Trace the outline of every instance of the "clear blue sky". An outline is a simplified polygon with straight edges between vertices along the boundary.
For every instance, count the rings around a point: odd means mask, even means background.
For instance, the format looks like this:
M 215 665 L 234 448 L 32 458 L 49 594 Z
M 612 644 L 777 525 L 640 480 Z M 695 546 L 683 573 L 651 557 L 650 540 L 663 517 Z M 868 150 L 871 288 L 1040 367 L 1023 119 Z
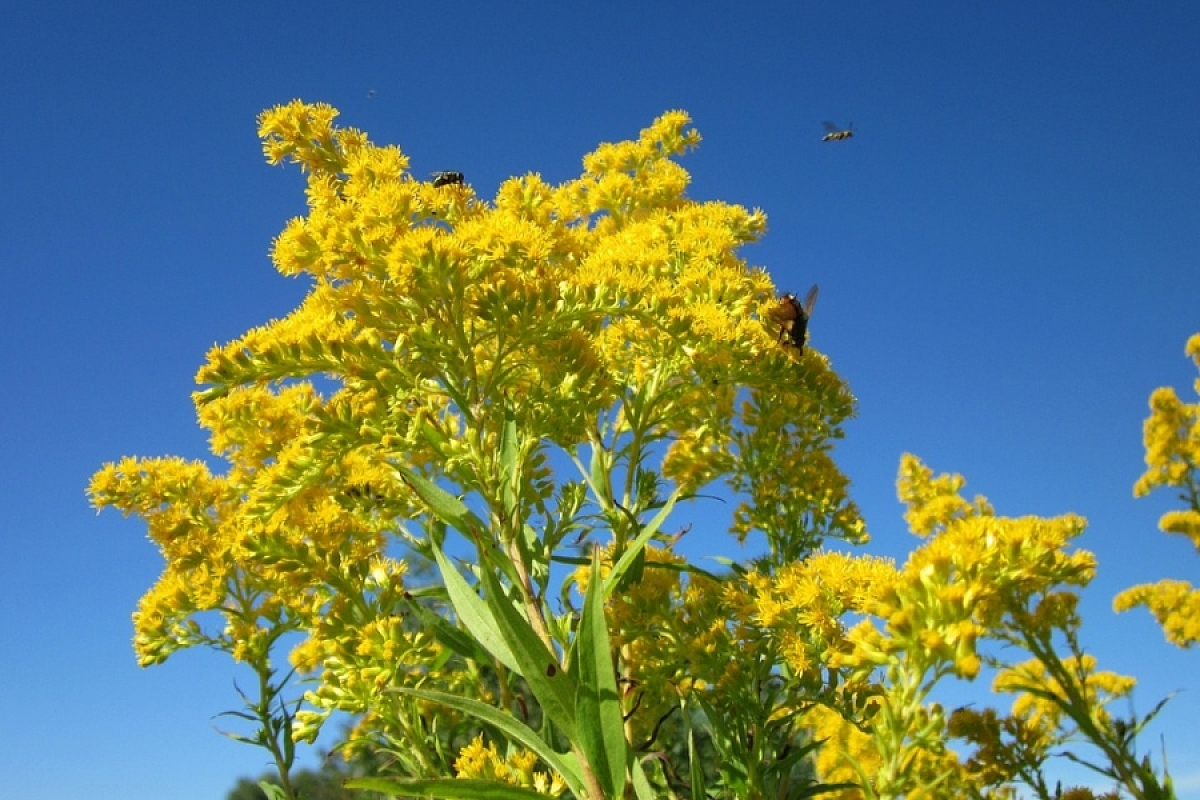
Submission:
M 1200 4 L 1107 2 L 531 3 L 337 2 L 11 2 L 0 30 L 0 231 L 2 350 L 0 354 L 0 660 L 5 678 L 0 715 L 0 784 L 10 798 L 214 799 L 264 764 L 264 753 L 215 735 L 208 718 L 235 705 L 228 662 L 198 651 L 141 671 L 132 658 L 130 613 L 161 567 L 139 523 L 89 510 L 82 493 L 91 472 L 123 454 L 205 456 L 188 394 L 205 349 L 292 308 L 306 287 L 276 275 L 265 256 L 271 239 L 303 206 L 299 171 L 266 167 L 254 131 L 258 111 L 295 98 L 329 102 L 378 142 L 400 144 L 418 173 L 461 169 L 484 197 L 506 176 L 536 170 L 552 181 L 578 174 L 581 156 L 601 141 L 631 137 L 665 109 L 689 110 L 705 141 L 686 161 L 696 196 L 765 208 L 771 232 L 745 255 L 794 292 L 822 285 L 810 340 L 849 381 L 861 403 L 839 455 L 875 537 L 871 551 L 901 556 L 915 543 L 903 527 L 893 485 L 900 453 L 914 451 L 937 470 L 959 471 L 1005 515 L 1083 513 L 1092 523 L 1081 544 L 1097 553 L 1101 570 L 1085 601 L 1085 641 L 1105 667 L 1139 676 L 1138 710 L 1181 688 L 1159 724 L 1185 797 L 1200 798 L 1200 654 L 1172 649 L 1146 613 L 1112 615 L 1110 597 L 1122 587 L 1167 576 L 1200 582 L 1200 559 L 1187 543 L 1158 533 L 1155 522 L 1172 499 L 1132 500 L 1131 487 L 1142 468 L 1141 427 L 1151 389 L 1171 383 L 1190 396 L 1194 371 L 1181 349 L 1200 324 Z M 853 140 L 822 145 L 823 119 L 855 124 Z M 694 547 L 735 556 L 732 545 L 713 535 Z

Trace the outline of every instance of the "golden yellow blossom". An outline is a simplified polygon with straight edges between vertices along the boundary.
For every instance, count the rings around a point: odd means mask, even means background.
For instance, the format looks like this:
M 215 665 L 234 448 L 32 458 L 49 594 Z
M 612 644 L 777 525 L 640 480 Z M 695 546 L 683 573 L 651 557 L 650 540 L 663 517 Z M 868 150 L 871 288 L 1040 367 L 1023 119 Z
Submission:
M 535 754 L 525 750 L 516 750 L 503 758 L 493 742 L 484 743 L 483 735 L 479 735 L 461 750 L 454 766 L 457 777 L 493 780 L 536 790 L 543 793 L 555 796 L 561 795 L 566 789 L 566 785 L 559 776 L 534 770 L 539 762 Z
M 1113 609 L 1119 612 L 1143 605 L 1150 611 L 1163 629 L 1168 641 L 1180 647 L 1188 647 L 1200 641 L 1200 591 L 1185 581 L 1165 579 L 1157 583 L 1136 586 L 1119 593 L 1114 600 Z
M 1151 413 L 1144 426 L 1146 471 L 1135 484 L 1134 495 L 1141 497 L 1160 487 L 1176 487 L 1181 490 L 1180 498 L 1188 507 L 1163 513 L 1159 526 L 1164 532 L 1184 535 L 1200 552 L 1200 402 L 1189 404 L 1183 402 L 1169 386 L 1154 390 L 1150 399 Z M 1144 605 L 1162 626 L 1168 640 L 1181 647 L 1189 647 L 1200 639 L 1200 592 L 1184 581 L 1165 579 L 1159 583 L 1135 586 L 1120 593 L 1114 600 L 1114 610 L 1123 611 Z M 1188 339 L 1185 350 L 1200 369 L 1200 333 Z M 1200 395 L 1200 378 L 1196 378 L 1195 389 Z

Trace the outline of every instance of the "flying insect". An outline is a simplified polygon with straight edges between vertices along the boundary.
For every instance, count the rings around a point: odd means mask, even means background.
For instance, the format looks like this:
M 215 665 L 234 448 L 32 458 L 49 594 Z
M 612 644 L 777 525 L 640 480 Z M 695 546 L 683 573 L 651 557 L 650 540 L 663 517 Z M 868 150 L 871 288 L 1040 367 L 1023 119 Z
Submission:
M 809 290 L 802 303 L 793 293 L 787 293 L 781 296 L 778 304 L 770 313 L 770 317 L 780 325 L 779 341 L 795 347 L 802 353 L 807 336 L 807 326 L 818 295 L 819 287 L 815 285 Z
M 844 129 L 829 121 L 823 121 L 823 125 L 827 131 L 821 141 L 839 141 L 853 137 L 853 124 L 851 123 L 849 127 Z
M 438 187 L 450 185 L 460 185 L 464 183 L 464 176 L 462 172 L 446 171 L 433 172 L 431 176 L 433 187 Z

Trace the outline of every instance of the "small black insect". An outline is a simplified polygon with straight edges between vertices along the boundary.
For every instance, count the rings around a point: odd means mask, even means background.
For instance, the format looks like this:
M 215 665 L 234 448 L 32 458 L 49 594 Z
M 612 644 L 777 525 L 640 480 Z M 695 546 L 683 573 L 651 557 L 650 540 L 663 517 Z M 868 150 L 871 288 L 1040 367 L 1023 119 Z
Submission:
M 384 495 L 373 487 L 370 483 L 353 485 L 346 489 L 346 495 L 357 500 L 366 500 L 380 502 L 386 499 Z
M 809 291 L 802 302 L 792 293 L 783 294 L 778 304 L 770 313 L 771 318 L 781 326 L 779 340 L 795 347 L 802 352 L 807 334 L 807 326 L 818 295 L 818 286 L 814 285 Z
M 846 129 L 842 129 L 830 121 L 823 121 L 823 125 L 827 131 L 821 141 L 839 141 L 853 137 L 853 123 Z
M 464 176 L 462 172 L 446 171 L 432 172 L 432 186 L 437 187 L 452 185 L 460 185 L 464 183 Z

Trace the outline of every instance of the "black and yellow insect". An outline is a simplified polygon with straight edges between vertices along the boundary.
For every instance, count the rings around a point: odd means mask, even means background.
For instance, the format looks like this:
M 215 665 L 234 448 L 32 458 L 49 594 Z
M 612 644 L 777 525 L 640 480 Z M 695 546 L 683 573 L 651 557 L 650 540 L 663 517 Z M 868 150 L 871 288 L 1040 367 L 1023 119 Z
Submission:
M 821 141 L 839 141 L 853 137 L 853 122 L 847 129 L 842 129 L 831 121 L 823 121 L 823 125 L 827 131 Z
M 438 187 L 450 185 L 459 185 L 463 184 L 465 179 L 463 173 L 451 171 L 441 171 L 432 173 L 431 177 L 433 186 Z
M 795 347 L 802 353 L 807 336 L 807 328 L 819 291 L 818 286 L 814 285 L 809 291 L 802 302 L 793 293 L 787 293 L 781 296 L 777 305 L 770 313 L 771 319 L 780 325 L 779 341 Z

